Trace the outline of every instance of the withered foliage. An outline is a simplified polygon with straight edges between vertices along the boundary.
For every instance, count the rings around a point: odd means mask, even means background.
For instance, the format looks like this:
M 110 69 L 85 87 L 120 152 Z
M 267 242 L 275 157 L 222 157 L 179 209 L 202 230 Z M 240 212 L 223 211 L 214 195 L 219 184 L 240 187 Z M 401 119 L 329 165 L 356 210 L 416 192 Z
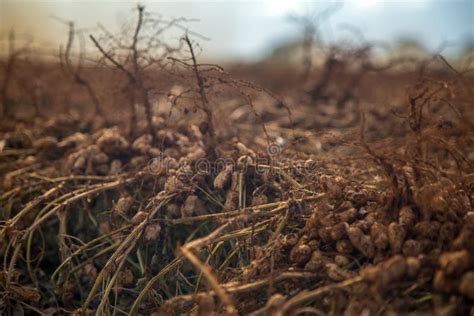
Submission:
M 354 50 L 334 46 L 316 77 L 310 71 L 295 83 L 287 83 L 282 98 L 265 88 L 265 79 L 258 85 L 235 77 L 218 65 L 200 63 L 198 35 L 185 28 L 186 19 L 165 20 L 137 6 L 135 19 L 117 36 L 103 28 L 88 37 L 97 54 L 72 54 L 77 31 L 70 23 L 67 46 L 60 52 L 60 61 L 37 61 L 39 68 L 31 68 L 32 57 L 21 59 L 14 47 L 2 64 L 2 103 L 4 111 L 0 134 L 1 215 L 0 234 L 0 313 L 103 314 L 281 315 L 314 314 L 374 315 L 400 313 L 471 314 L 474 299 L 473 120 L 474 98 L 470 73 L 456 68 L 440 55 L 435 57 L 442 69 L 425 67 L 423 76 L 416 70 L 393 71 L 396 60 L 378 68 L 372 61 L 369 43 Z M 18 82 L 34 69 L 42 69 L 46 73 L 34 72 L 45 100 L 31 117 L 19 114 L 26 109 L 9 106 L 24 101 L 31 91 Z M 183 36 L 172 46 L 161 36 L 172 27 L 183 31 Z M 93 117 L 85 115 L 93 108 Z

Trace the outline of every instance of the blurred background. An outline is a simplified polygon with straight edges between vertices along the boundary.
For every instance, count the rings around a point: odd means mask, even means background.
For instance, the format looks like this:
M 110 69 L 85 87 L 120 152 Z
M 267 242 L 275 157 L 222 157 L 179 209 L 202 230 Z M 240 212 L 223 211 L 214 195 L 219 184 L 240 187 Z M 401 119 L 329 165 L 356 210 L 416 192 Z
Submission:
M 250 1 L 158 1 L 144 0 L 139 3 L 145 5 L 148 11 L 158 13 L 166 18 L 186 17 L 193 20 L 185 25 L 205 37 L 200 39 L 202 49 L 201 58 L 221 62 L 255 62 L 284 53 L 285 58 L 274 59 L 278 62 L 292 61 L 288 54 L 300 44 L 304 33 L 304 21 L 311 21 L 316 27 L 318 41 L 328 44 L 349 40 L 361 35 L 367 40 L 389 44 L 391 51 L 400 49 L 423 53 L 442 49 L 444 54 L 454 58 L 471 53 L 474 41 L 474 0 L 347 0 L 343 2 L 286 0 Z M 67 26 L 61 20 L 74 21 L 76 26 L 92 33 L 99 23 L 112 32 L 116 31 L 125 19 L 132 17 L 137 1 L 112 1 L 64 0 L 36 1 L 0 0 L 1 39 L 4 44 L 10 30 L 14 29 L 17 37 L 26 40 L 33 40 L 38 45 L 55 48 L 67 40 Z M 167 35 L 178 40 L 182 29 Z

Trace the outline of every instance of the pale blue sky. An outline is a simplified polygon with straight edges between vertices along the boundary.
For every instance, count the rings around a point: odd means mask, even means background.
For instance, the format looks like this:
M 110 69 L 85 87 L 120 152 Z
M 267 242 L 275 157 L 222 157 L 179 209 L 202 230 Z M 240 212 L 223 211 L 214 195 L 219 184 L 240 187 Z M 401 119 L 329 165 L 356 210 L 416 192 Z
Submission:
M 291 13 L 299 13 L 324 9 L 329 1 L 274 0 L 262 1 L 159 1 L 145 0 L 139 2 L 145 4 L 150 11 L 161 13 L 165 17 L 185 17 L 201 19 L 189 24 L 190 28 L 209 37 L 209 41 L 201 42 L 206 55 L 214 58 L 229 59 L 256 60 L 267 53 L 275 44 L 296 38 L 300 34 L 297 27 L 287 21 L 286 16 Z M 429 49 L 435 49 L 444 39 L 458 44 L 474 38 L 474 0 L 346 0 L 341 8 L 322 25 L 322 32 L 325 40 L 334 40 L 346 34 L 340 26 L 347 22 L 360 28 L 368 39 L 390 41 L 403 36 L 415 37 L 422 41 Z M 32 34 L 41 41 L 56 46 L 65 39 L 66 33 L 65 27 L 53 19 L 51 15 L 73 20 L 81 27 L 92 27 L 98 22 L 113 30 L 129 15 L 137 1 L 46 0 L 0 0 L 0 23 L 1 31 L 4 35 L 12 26 L 20 32 Z M 180 34 L 172 34 L 176 39 Z

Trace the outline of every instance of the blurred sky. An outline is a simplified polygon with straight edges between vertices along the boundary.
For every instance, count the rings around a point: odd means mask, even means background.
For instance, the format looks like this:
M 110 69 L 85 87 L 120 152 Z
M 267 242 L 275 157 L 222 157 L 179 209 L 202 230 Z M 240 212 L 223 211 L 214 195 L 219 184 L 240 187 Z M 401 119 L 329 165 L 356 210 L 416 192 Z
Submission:
M 200 42 L 206 57 L 224 60 L 239 60 L 250 61 L 257 60 L 269 52 L 274 45 L 301 37 L 301 29 L 286 18 L 290 14 L 316 13 L 328 7 L 329 1 L 274 0 L 262 1 L 205 1 L 199 0 L 189 1 L 160 1 L 144 0 L 139 2 L 145 5 L 149 11 L 157 12 L 166 17 L 180 17 L 195 18 L 201 21 L 188 24 L 189 28 L 211 38 Z M 344 32 L 341 25 L 349 23 L 360 29 L 368 39 L 375 40 L 392 41 L 401 37 L 417 38 L 429 49 L 433 50 L 443 41 L 450 41 L 459 47 L 468 41 L 474 41 L 474 0 L 346 0 L 340 9 L 322 24 L 321 29 L 325 41 L 337 40 Z M 113 31 L 128 17 L 132 14 L 137 1 L 46 0 L 0 0 L 0 34 L 4 37 L 13 26 L 18 33 L 33 35 L 36 41 L 55 47 L 66 40 L 67 28 L 51 16 L 55 16 L 74 21 L 80 27 L 94 27 L 99 22 Z M 179 34 L 172 34 L 177 39 Z

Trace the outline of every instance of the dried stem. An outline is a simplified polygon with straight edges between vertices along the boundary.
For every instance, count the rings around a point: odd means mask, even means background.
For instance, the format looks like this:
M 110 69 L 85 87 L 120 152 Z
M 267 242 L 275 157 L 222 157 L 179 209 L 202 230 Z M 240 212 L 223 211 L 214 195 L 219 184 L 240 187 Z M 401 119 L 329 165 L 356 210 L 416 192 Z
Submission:
M 236 315 L 237 312 L 234 306 L 230 297 L 226 292 L 221 286 L 209 267 L 203 264 L 191 251 L 186 248 L 188 247 L 182 247 L 180 250 L 185 257 L 202 273 L 211 287 L 215 292 L 225 306 L 226 315 Z
M 214 150 L 216 143 L 216 138 L 214 124 L 213 112 L 206 94 L 205 87 L 205 83 L 204 79 L 201 75 L 199 69 L 191 40 L 189 38 L 187 33 L 183 38 L 188 47 L 190 52 L 193 65 L 192 65 L 199 91 L 201 102 L 202 109 L 206 115 L 207 129 L 207 133 L 209 136 L 209 141 L 208 148 Z
M 8 56 L 4 72 L 4 77 L 1 88 L 0 93 L 0 118 L 5 119 L 9 114 L 10 109 L 9 98 L 8 93 L 14 71 L 15 63 L 18 57 L 22 52 L 21 50 L 15 51 L 15 34 L 12 29 L 9 34 L 9 45 Z
M 109 53 L 108 54 L 93 35 L 89 36 L 94 44 L 104 57 L 114 65 L 118 69 L 125 74 L 128 79 L 129 83 L 136 91 L 139 95 L 145 110 L 147 126 L 147 132 L 151 135 L 153 143 L 155 139 L 155 133 L 153 132 L 152 121 L 152 107 L 149 96 L 149 89 L 146 87 L 142 77 L 142 68 L 139 62 L 140 54 L 138 46 L 140 32 L 143 24 L 144 6 L 137 5 L 138 13 L 138 18 L 132 40 L 132 44 L 129 48 L 132 56 L 133 72 L 129 70 Z M 134 106 L 134 98 L 131 97 L 131 118 L 130 129 L 133 134 L 133 128 L 136 124 L 135 119 L 136 121 Z
M 106 124 L 108 122 L 107 117 L 103 111 L 98 97 L 97 98 L 97 94 L 91 84 L 81 73 L 82 58 L 83 54 L 81 52 L 79 55 L 78 65 L 74 68 L 71 63 L 70 54 L 73 44 L 75 36 L 74 22 L 69 22 L 69 26 L 68 39 L 65 51 L 64 61 L 65 63 L 65 68 L 67 72 L 74 80 L 78 84 L 85 88 L 94 106 L 94 110 L 96 115 L 98 115 L 105 120 Z

